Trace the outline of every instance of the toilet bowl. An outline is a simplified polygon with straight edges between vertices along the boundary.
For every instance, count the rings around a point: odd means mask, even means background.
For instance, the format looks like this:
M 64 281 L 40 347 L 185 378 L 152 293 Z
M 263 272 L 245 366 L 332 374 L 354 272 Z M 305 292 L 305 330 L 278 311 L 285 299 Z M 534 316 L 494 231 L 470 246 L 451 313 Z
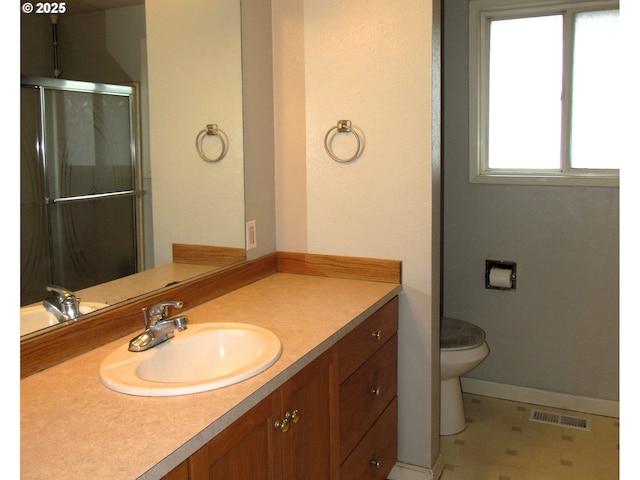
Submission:
M 466 428 L 466 421 L 465 417 L 460 377 L 480 364 L 489 355 L 489 348 L 485 340 L 485 332 L 479 327 L 465 321 L 444 317 L 441 323 L 440 350 L 441 373 L 440 408 L 440 435 L 452 435 L 458 433 Z

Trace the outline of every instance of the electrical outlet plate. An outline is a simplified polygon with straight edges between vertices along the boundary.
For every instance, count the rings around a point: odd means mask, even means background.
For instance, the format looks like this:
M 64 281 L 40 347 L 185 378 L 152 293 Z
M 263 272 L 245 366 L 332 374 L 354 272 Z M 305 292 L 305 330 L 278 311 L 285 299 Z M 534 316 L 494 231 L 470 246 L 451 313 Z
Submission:
M 256 248 L 257 244 L 256 231 L 256 224 L 255 220 L 251 220 L 246 222 L 245 228 L 246 246 L 246 250 L 250 250 Z

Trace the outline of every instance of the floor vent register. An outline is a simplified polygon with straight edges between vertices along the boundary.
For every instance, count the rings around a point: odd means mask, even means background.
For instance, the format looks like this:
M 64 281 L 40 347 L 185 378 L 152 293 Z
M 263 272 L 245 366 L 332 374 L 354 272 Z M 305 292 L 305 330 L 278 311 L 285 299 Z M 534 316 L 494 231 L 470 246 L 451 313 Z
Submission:
M 537 422 L 567 427 L 587 431 L 591 430 L 590 420 L 586 418 L 566 415 L 540 410 L 532 409 L 529 416 L 529 420 Z

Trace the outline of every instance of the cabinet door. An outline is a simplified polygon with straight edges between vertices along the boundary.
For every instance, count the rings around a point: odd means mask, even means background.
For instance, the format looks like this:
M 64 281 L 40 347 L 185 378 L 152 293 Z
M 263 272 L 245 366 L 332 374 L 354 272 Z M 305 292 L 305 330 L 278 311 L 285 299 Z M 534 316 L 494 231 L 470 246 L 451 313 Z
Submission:
M 272 476 L 272 455 L 269 438 L 273 433 L 273 421 L 270 415 L 272 399 L 268 397 L 222 432 L 206 445 L 189 458 L 189 479 L 194 480 L 272 480 L 276 478 Z
M 328 351 L 284 384 L 280 390 L 282 397 L 281 403 L 282 421 L 288 420 L 288 428 L 276 432 L 274 445 L 281 456 L 281 471 L 275 477 L 279 479 L 296 480 L 326 480 L 331 478 L 331 397 L 330 378 L 331 352 Z
M 166 475 L 161 480 L 190 480 L 189 473 L 189 460 L 185 460 Z

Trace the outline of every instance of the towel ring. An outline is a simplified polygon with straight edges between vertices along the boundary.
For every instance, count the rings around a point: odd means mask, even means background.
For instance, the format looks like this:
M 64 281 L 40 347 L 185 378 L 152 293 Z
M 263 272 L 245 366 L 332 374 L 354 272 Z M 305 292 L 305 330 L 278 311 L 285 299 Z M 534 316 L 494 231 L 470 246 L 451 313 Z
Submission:
M 362 150 L 361 151 L 362 144 L 360 136 L 355 129 L 352 128 L 350 120 L 339 120 L 336 125 L 328 130 L 325 136 L 324 143 L 325 149 L 328 155 L 334 160 L 341 163 L 346 163 L 354 160 L 361 154 Z M 343 159 L 336 156 L 331 149 L 329 145 L 330 135 L 334 130 L 337 131 L 333 134 L 340 133 L 352 133 L 356 139 L 357 145 L 356 151 L 353 156 Z
M 228 138 L 224 131 L 218 128 L 218 124 L 208 124 L 205 129 L 199 132 L 196 138 L 196 148 L 200 157 L 205 161 L 210 162 L 216 162 L 222 159 L 226 155 L 228 148 Z M 203 147 L 203 142 L 206 134 L 208 136 L 214 135 L 219 136 L 222 144 L 222 149 L 221 154 L 217 158 L 213 159 L 208 158 L 204 152 Z

